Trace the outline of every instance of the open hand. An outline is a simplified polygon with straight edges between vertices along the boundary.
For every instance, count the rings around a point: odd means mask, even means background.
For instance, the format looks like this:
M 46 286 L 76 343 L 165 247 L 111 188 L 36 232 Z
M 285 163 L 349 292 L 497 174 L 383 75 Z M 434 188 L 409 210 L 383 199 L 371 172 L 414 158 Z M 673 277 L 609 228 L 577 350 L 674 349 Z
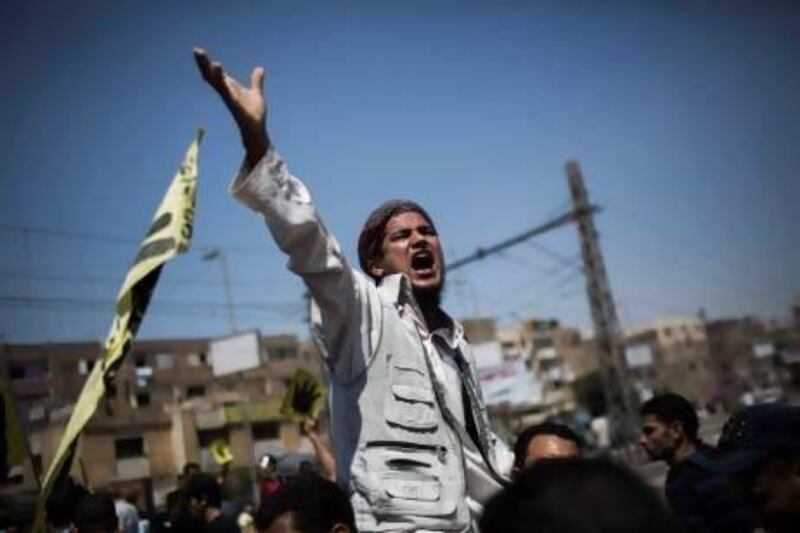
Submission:
M 269 147 L 269 141 L 266 131 L 266 108 L 263 90 L 263 81 L 265 72 L 263 67 L 256 67 L 252 72 L 249 87 L 243 86 L 235 79 L 224 72 L 220 63 L 212 61 L 206 51 L 201 48 L 194 48 L 194 55 L 198 68 L 203 78 L 220 96 L 230 111 L 240 130 L 244 146 L 247 152 L 247 160 L 251 167 L 261 159 Z

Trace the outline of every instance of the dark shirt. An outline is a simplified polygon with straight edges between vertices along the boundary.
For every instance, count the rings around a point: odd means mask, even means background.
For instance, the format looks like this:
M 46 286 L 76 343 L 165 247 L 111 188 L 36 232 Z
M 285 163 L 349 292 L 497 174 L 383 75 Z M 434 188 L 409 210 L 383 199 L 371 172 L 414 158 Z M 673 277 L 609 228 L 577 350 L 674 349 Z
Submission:
M 672 467 L 668 472 L 665 489 L 667 499 L 674 512 L 687 531 L 694 533 L 751 533 L 753 529 L 748 522 L 745 504 L 735 497 L 727 477 L 713 472 L 695 462 L 697 452 Z M 697 450 L 705 449 L 706 445 L 700 445 Z
M 187 496 L 185 489 L 180 488 L 168 493 L 167 498 L 168 521 L 170 525 L 169 529 L 176 533 L 194 533 L 202 529 L 203 524 L 201 520 L 192 515 L 190 508 L 188 494 Z
M 221 514 L 214 519 L 206 524 L 202 531 L 205 533 L 240 533 L 240 529 L 233 518 L 225 514 Z

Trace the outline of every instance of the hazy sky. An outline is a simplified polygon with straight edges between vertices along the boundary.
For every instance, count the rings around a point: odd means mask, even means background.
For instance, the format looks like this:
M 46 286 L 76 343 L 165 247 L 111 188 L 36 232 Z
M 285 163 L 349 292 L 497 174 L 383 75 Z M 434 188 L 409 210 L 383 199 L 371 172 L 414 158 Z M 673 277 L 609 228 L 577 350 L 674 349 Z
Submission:
M 242 156 L 238 135 L 222 104 L 197 74 L 190 51 L 201 44 L 233 74 L 244 79 L 256 64 L 266 65 L 270 134 L 292 170 L 309 184 L 324 218 L 352 260 L 359 228 L 369 211 L 386 198 L 409 197 L 425 205 L 436 220 L 448 259 L 455 259 L 535 226 L 568 208 L 564 164 L 570 157 L 580 160 L 592 199 L 605 210 L 596 220 L 622 322 L 626 327 L 659 317 L 693 314 L 701 307 L 712 317 L 752 314 L 783 319 L 800 291 L 800 181 L 795 174 L 800 165 L 800 6 L 795 2 L 349 2 L 48 2 L 5 2 L 0 10 L 3 63 L 0 93 L 0 339 L 12 342 L 101 339 L 111 323 L 114 299 L 137 246 L 197 126 L 208 130 L 202 149 L 194 248 L 167 265 L 139 338 L 222 335 L 228 331 L 220 263 L 201 261 L 202 251 L 220 247 L 228 257 L 239 328 L 305 334 L 301 283 L 291 275 L 259 218 L 233 200 L 226 190 Z M 588 330 L 590 324 L 574 226 L 569 226 L 451 275 L 444 305 L 457 317 L 482 313 L 506 323 L 523 316 L 553 317 Z

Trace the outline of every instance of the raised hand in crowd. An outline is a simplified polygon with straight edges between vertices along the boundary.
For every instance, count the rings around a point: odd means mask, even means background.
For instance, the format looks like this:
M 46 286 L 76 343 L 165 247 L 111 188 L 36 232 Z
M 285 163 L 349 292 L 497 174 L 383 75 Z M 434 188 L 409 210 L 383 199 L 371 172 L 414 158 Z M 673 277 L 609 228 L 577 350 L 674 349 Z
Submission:
M 332 481 L 336 481 L 336 463 L 335 458 L 329 447 L 324 442 L 319 431 L 319 425 L 317 420 L 311 417 L 307 417 L 302 424 L 303 433 L 308 437 L 311 442 L 315 452 L 316 457 L 322 469 L 323 477 Z

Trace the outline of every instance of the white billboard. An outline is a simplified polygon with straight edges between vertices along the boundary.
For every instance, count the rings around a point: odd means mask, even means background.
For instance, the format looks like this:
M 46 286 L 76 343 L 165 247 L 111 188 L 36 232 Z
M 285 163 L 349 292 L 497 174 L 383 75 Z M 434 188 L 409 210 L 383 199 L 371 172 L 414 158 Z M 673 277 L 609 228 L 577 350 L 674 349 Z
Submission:
M 256 330 L 238 333 L 211 341 L 209 347 L 209 357 L 213 374 L 217 376 L 238 372 L 258 367 L 260 363 L 259 354 L 259 332 Z
M 653 355 L 650 346 L 646 344 L 641 344 L 626 348 L 625 355 L 629 367 L 634 368 L 649 366 L 653 364 Z
M 774 345 L 769 342 L 761 342 L 755 344 L 753 348 L 753 353 L 756 358 L 761 359 L 773 356 L 775 352 Z

